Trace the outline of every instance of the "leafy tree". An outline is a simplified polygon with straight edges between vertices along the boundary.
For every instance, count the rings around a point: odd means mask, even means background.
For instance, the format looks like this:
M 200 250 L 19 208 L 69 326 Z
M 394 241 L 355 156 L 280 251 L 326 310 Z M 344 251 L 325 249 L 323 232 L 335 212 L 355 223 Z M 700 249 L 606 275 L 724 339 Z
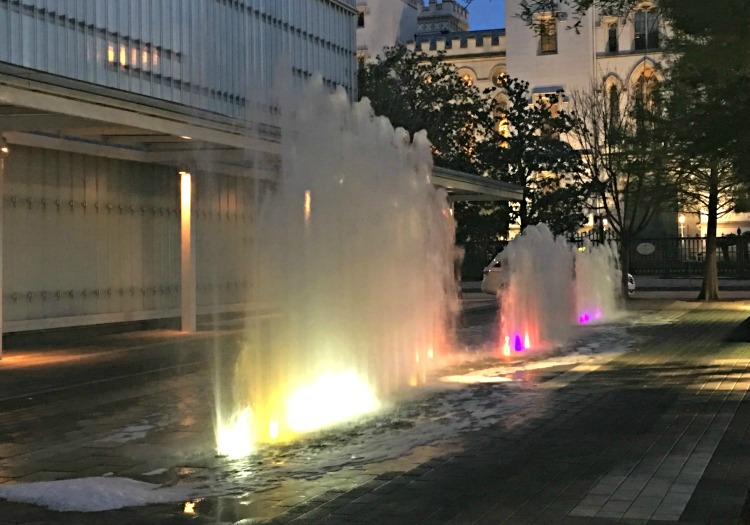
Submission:
M 629 255 L 634 238 L 644 230 L 655 214 L 673 202 L 678 181 L 667 167 L 668 160 L 664 153 L 663 129 L 659 125 L 661 114 L 658 93 L 643 86 L 621 93 L 618 89 L 604 90 L 594 86 L 590 90 L 573 94 L 573 109 L 577 118 L 571 137 L 585 153 L 583 160 L 591 180 L 592 189 L 598 205 L 603 211 L 620 243 L 620 259 L 623 290 L 627 290 L 627 274 L 630 266 Z
M 528 82 L 507 76 L 501 76 L 499 89 L 507 99 L 507 104 L 501 116 L 506 132 L 496 161 L 500 178 L 523 187 L 525 199 L 519 203 L 517 213 L 522 231 L 530 225 L 545 221 L 555 233 L 574 232 L 585 222 L 584 210 L 588 188 L 584 185 L 581 177 L 583 167 L 579 153 L 566 141 L 561 138 L 574 128 L 575 120 L 570 113 L 560 108 L 562 92 L 541 97 L 529 104 L 530 95 Z
M 358 89 L 360 98 L 368 97 L 376 114 L 387 116 L 394 126 L 403 128 L 412 134 L 425 129 L 432 144 L 436 165 L 467 172 L 483 173 L 486 169 L 477 155 L 478 148 L 487 149 L 484 143 L 492 138 L 493 124 L 493 100 L 483 95 L 478 89 L 461 78 L 453 65 L 443 61 L 442 55 L 430 55 L 420 52 L 413 52 L 402 46 L 387 48 L 383 55 L 371 62 L 361 61 L 358 72 Z
M 402 127 L 412 134 L 425 128 L 433 146 L 436 165 L 487 176 L 525 187 L 526 198 L 514 211 L 505 203 L 456 203 L 457 240 L 489 247 L 508 229 L 511 216 L 520 218 L 522 228 L 540 221 L 549 222 L 553 230 L 559 233 L 576 230 L 584 221 L 581 187 L 563 182 L 567 175 L 574 182 L 579 181 L 580 160 L 578 155 L 560 136 L 570 130 L 572 117 L 564 111 L 557 111 L 557 94 L 529 105 L 528 83 L 504 76 L 499 89 L 507 103 L 502 105 L 489 89 L 483 93 L 460 77 L 455 66 L 444 61 L 442 56 L 410 51 L 403 47 L 388 48 L 375 62 L 361 62 L 359 70 L 359 95 L 370 99 L 375 113 L 388 117 L 394 125 Z M 500 122 L 505 132 L 498 134 Z
M 706 253 L 704 261 L 704 277 L 699 299 L 709 301 L 719 299 L 717 261 L 717 225 L 719 217 L 734 210 L 747 182 L 742 180 L 738 167 L 741 161 L 731 153 L 738 147 L 737 138 L 722 128 L 720 124 L 733 117 L 725 106 L 725 102 L 712 80 L 702 75 L 702 68 L 695 68 L 692 61 L 678 61 L 671 70 L 667 86 L 669 90 L 669 117 L 665 122 L 670 144 L 671 169 L 683 175 L 684 184 L 680 190 L 684 205 L 699 212 L 707 210 Z M 675 46 L 693 46 L 692 38 L 683 44 L 683 35 L 675 38 Z
M 387 116 L 394 126 L 402 127 L 412 134 L 425 129 L 433 146 L 434 160 L 437 165 L 466 172 L 493 176 L 490 150 L 498 147 L 496 139 L 494 116 L 496 102 L 460 77 L 456 68 L 443 60 L 443 56 L 410 51 L 402 46 L 387 49 L 373 62 L 361 62 L 358 73 L 360 97 L 369 99 L 376 114 Z M 461 244 L 469 243 L 483 253 L 490 250 L 508 228 L 509 214 L 507 203 L 458 202 L 455 207 L 457 226 L 457 241 Z

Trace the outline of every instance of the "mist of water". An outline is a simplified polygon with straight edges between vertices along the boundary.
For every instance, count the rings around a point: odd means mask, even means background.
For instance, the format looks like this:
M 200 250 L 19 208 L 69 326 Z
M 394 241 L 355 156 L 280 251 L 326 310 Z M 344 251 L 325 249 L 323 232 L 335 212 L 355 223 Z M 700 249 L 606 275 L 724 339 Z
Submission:
M 523 234 L 515 238 L 501 254 L 501 273 L 502 285 L 499 293 L 500 345 L 505 356 L 528 350 L 549 349 L 563 344 L 570 338 L 574 325 L 611 320 L 617 313 L 619 301 L 619 273 L 615 248 L 611 245 L 595 246 L 587 244 L 582 251 L 571 245 L 562 237 L 555 237 L 545 224 L 527 227 Z
M 269 441 L 287 438 L 376 408 L 385 395 L 423 381 L 431 363 L 449 345 L 451 321 L 457 310 L 457 295 L 452 263 L 454 237 L 453 222 L 446 196 L 431 185 L 431 148 L 425 134 L 417 133 L 413 141 L 403 129 L 394 129 L 387 119 L 375 117 L 367 100 L 352 105 L 343 90 L 331 95 L 318 79 L 282 105 L 282 176 L 273 192 L 266 197 L 254 222 L 251 303 L 270 306 L 273 315 L 249 320 L 244 345 L 234 373 L 232 404 L 224 403 L 217 415 L 219 449 L 229 453 L 230 442 Z

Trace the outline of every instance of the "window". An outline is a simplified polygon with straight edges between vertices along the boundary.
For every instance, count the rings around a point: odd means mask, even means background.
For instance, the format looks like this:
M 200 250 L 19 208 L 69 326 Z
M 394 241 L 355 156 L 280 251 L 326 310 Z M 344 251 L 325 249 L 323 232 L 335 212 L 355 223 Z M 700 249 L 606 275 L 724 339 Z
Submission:
M 365 27 L 365 13 L 360 11 L 358 15 L 357 27 L 361 28 Z
M 635 26 L 635 50 L 641 50 L 658 49 L 660 46 L 660 37 L 659 30 L 660 18 L 658 14 L 650 11 L 637 11 L 634 18 Z
M 611 84 L 608 89 L 607 96 L 607 100 L 609 108 L 609 117 L 611 126 L 615 126 L 619 123 L 620 117 L 620 92 L 616 84 Z
M 618 28 L 617 23 L 613 23 L 608 26 L 608 33 L 607 52 L 612 53 L 616 53 L 619 51 L 618 34 Z
M 556 19 L 551 18 L 542 22 L 540 26 L 540 54 L 554 54 L 558 52 L 557 38 L 556 23 Z

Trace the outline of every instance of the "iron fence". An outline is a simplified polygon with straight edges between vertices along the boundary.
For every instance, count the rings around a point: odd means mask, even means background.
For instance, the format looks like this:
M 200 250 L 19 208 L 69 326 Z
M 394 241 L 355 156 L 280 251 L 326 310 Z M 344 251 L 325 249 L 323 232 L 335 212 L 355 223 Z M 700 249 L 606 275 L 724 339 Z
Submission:
M 649 275 L 669 277 L 690 276 L 698 276 L 702 274 L 706 253 L 706 237 L 675 237 L 673 238 L 647 238 L 635 240 L 630 248 L 630 272 L 637 275 Z M 717 237 L 717 268 L 720 277 L 733 278 L 750 278 L 750 236 L 730 236 Z M 478 280 L 482 278 L 482 270 L 494 256 L 506 246 L 508 242 L 494 242 L 492 243 L 467 243 L 463 244 L 464 256 L 462 268 L 462 279 L 467 280 Z M 587 241 L 597 244 L 604 240 L 617 242 L 616 238 L 608 231 L 604 235 L 599 231 L 593 231 L 568 237 L 569 242 L 580 247 Z

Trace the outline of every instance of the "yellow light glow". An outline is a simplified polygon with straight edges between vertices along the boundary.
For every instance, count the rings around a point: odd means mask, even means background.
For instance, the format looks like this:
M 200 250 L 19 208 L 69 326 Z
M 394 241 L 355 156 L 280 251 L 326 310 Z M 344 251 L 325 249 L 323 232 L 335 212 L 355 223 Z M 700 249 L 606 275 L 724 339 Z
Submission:
M 120 49 L 119 56 L 119 60 L 121 65 L 126 65 L 127 63 L 127 50 L 125 46 L 121 46 Z
M 115 60 L 115 53 L 114 46 L 110 45 L 111 46 L 108 46 L 107 56 L 108 60 L 109 63 L 113 63 Z
M 429 359 L 433 359 L 434 357 L 434 351 L 432 347 L 429 347 L 427 353 L 428 360 Z
M 419 384 L 418 380 L 416 376 L 410 376 L 409 381 L 409 386 L 412 387 L 417 387 Z
M 678 219 L 678 220 L 680 224 L 684 224 L 686 219 L 684 215 L 680 215 Z
M 502 376 L 493 376 L 471 375 L 456 375 L 450 376 L 441 377 L 440 380 L 444 382 L 464 384 L 484 384 L 512 382 L 512 379 Z
M 279 426 L 277 421 L 271 421 L 269 425 L 269 436 L 271 440 L 275 440 L 278 439 L 279 435 Z
M 244 409 L 231 416 L 228 421 L 218 422 L 217 427 L 217 449 L 219 454 L 224 455 L 230 458 L 240 458 L 248 455 L 253 451 L 251 427 L 252 413 L 250 407 L 245 407 Z
M 525 334 L 524 343 L 524 349 L 528 349 L 531 347 L 529 335 L 528 333 Z
M 304 198 L 304 218 L 306 223 L 309 222 L 311 213 L 311 192 L 309 191 L 305 191 Z
M 502 351 L 504 356 L 510 356 L 511 354 L 509 342 L 509 336 L 506 336 L 504 342 Z
M 320 377 L 313 383 L 298 389 L 289 397 L 287 405 L 287 425 L 293 432 L 306 432 L 321 428 L 373 411 L 379 407 L 379 403 L 369 385 L 352 371 L 325 375 Z
M 189 210 L 191 201 L 191 174 L 183 171 L 179 173 L 181 177 L 181 201 L 183 209 L 188 208 L 188 214 Z
M 415 355 L 415 359 L 416 363 L 419 363 L 420 361 L 420 357 L 419 353 L 416 353 Z
M 184 511 L 182 511 L 186 514 L 195 514 L 195 502 L 189 501 L 184 503 Z

